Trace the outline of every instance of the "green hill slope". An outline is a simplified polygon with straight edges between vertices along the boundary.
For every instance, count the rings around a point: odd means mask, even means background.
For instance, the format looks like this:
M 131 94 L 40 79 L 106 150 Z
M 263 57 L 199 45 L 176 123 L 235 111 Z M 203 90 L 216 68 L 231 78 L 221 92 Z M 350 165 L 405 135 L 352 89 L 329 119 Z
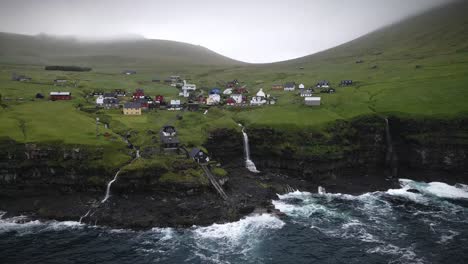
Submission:
M 242 63 L 228 58 L 200 46 L 175 41 L 142 39 L 93 42 L 83 42 L 69 38 L 58 38 L 45 35 L 31 36 L 6 33 L 0 33 L 0 61 L 5 63 L 24 64 L 78 64 L 94 66 L 106 66 L 118 64 L 140 66 L 148 66 L 164 64 L 181 65 L 187 64 L 192 65 L 237 65 Z

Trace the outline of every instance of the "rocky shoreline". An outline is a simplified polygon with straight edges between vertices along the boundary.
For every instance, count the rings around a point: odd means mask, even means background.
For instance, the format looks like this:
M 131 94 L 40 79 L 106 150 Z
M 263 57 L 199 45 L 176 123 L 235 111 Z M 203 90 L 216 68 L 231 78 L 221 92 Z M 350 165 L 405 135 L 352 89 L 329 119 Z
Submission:
M 107 202 L 100 204 L 105 194 L 106 183 L 112 178 L 112 171 L 86 166 L 87 159 L 99 160 L 99 153 L 91 150 L 68 149 L 62 146 L 58 149 L 10 144 L 0 156 L 0 210 L 8 213 L 4 216 L 27 215 L 34 219 L 49 219 L 78 221 L 92 208 L 96 209 L 82 219 L 84 223 L 109 226 L 115 228 L 146 229 L 154 227 L 180 227 L 201 226 L 234 221 L 254 212 L 266 212 L 275 213 L 271 201 L 281 194 L 293 190 L 316 192 L 319 185 L 326 188 L 327 192 L 357 194 L 375 191 L 384 191 L 398 186 L 397 178 L 407 178 L 426 182 L 439 181 L 451 184 L 468 182 L 468 165 L 465 161 L 468 156 L 468 122 L 465 118 L 450 121 L 436 120 L 410 120 L 389 118 L 387 124 L 378 116 L 369 116 L 346 122 L 337 122 L 329 127 L 324 135 L 313 131 L 289 130 L 275 130 L 267 128 L 248 128 L 252 159 L 261 173 L 251 173 L 244 167 L 242 137 L 239 131 L 225 129 L 213 130 L 204 146 L 219 164 L 228 173 L 221 181 L 229 200 L 223 200 L 208 182 L 199 180 L 164 182 L 161 178 L 164 173 L 193 173 L 197 165 L 182 161 L 172 168 L 164 168 L 155 163 L 141 169 L 124 172 L 112 186 L 111 197 Z M 57 158 L 65 160 L 57 163 Z M 181 171 L 172 171 L 175 167 Z

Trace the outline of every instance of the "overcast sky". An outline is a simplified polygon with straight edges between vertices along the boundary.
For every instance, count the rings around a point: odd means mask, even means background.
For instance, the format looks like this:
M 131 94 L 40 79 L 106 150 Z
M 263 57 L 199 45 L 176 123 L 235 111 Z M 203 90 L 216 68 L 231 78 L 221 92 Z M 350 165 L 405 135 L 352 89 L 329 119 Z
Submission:
M 228 0 L 69 0 L 0 0 L 0 31 L 27 34 L 44 33 L 62 35 L 75 35 L 93 37 L 106 37 L 127 34 L 138 34 L 147 38 L 176 40 L 204 46 L 229 57 L 248 62 L 272 62 L 304 56 L 348 41 L 366 33 L 403 18 L 449 1 L 450 0 Z

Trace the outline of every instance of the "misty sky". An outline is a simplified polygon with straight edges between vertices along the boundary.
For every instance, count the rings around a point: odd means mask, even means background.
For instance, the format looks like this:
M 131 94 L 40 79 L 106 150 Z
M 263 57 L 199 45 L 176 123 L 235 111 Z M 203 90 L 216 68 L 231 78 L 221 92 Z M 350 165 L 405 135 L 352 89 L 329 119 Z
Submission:
M 47 33 L 61 35 L 75 35 L 100 38 L 128 34 L 138 34 L 147 38 L 176 40 L 204 46 L 229 57 L 248 62 L 269 62 L 289 59 L 306 55 L 341 44 L 373 30 L 429 8 L 446 2 L 449 0 L 233 0 L 229 1 L 219 0 L 36 0 L 0 0 L 0 31 L 27 34 Z

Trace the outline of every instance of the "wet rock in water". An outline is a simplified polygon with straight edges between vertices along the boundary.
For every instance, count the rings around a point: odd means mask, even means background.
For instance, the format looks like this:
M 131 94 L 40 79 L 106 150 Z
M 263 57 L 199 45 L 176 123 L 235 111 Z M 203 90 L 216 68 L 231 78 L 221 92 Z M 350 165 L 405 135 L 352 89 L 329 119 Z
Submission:
M 407 192 L 415 193 L 420 194 L 421 192 L 419 190 L 415 189 L 408 189 Z
M 287 199 L 283 199 L 283 201 L 289 204 L 293 204 L 295 205 L 300 204 L 304 201 L 302 199 L 296 198 L 285 198 Z

